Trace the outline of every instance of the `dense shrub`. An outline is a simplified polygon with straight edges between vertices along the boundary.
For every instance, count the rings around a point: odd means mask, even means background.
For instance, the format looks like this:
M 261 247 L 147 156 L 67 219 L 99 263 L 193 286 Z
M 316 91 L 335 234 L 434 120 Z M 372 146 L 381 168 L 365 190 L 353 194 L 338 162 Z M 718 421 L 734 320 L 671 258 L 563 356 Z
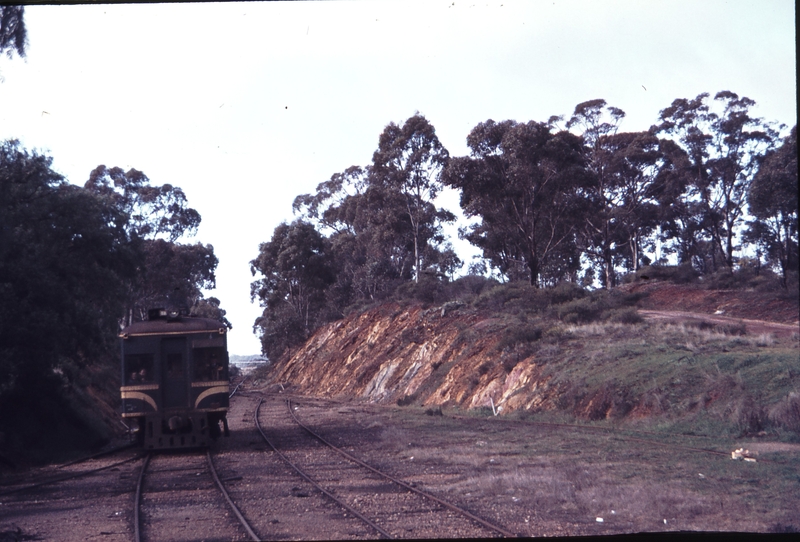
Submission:
M 599 320 L 603 312 L 608 309 L 605 299 L 596 296 L 592 296 L 571 301 L 559 306 L 556 310 L 559 319 L 567 323 L 576 324 L 580 324 L 592 322 Z
M 643 318 L 634 307 L 625 307 L 627 308 L 617 309 L 610 311 L 607 319 L 612 322 L 627 324 L 637 324 L 643 322 Z
M 574 324 L 583 324 L 600 321 L 613 321 L 632 324 L 641 322 L 641 319 L 633 308 L 639 300 L 647 294 L 641 293 L 626 293 L 614 290 L 610 291 L 603 290 L 592 292 L 586 296 L 555 306 L 554 310 L 557 317 L 564 322 Z
M 542 294 L 547 297 L 550 305 L 556 305 L 565 303 L 576 299 L 580 299 L 585 297 L 590 294 L 586 290 L 575 283 L 569 282 L 562 282 L 554 287 L 543 291 Z
M 481 294 L 482 292 L 499 284 L 497 280 L 477 275 L 468 275 L 459 278 L 445 286 L 448 299 L 453 300 L 470 301 Z
M 426 304 L 441 303 L 448 300 L 446 290 L 445 283 L 434 276 L 422 274 L 418 283 L 412 281 L 408 281 L 401 284 L 395 289 L 392 298 L 398 301 L 417 301 Z
M 623 282 L 627 283 L 652 280 L 666 281 L 678 284 L 684 284 L 695 283 L 700 275 L 689 263 L 676 266 L 668 266 L 656 265 L 644 266 L 634 273 L 629 274 L 623 277 Z
M 509 282 L 511 283 L 502 284 L 486 289 L 475 299 L 473 303 L 476 308 L 496 311 L 507 310 L 509 306 L 516 307 L 534 306 L 535 289 L 530 284 L 523 281 Z
M 776 426 L 782 427 L 795 433 L 800 436 L 800 393 L 796 392 L 790 392 L 784 399 L 771 407 L 768 416 L 770 422 Z

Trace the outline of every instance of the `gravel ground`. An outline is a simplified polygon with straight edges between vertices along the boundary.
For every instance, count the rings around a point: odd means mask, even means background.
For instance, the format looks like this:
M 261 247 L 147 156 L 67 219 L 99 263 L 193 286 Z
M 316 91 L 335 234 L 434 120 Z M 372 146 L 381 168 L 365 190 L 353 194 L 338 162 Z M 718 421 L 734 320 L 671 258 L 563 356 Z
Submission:
M 147 467 L 142 490 L 141 512 L 142 516 L 142 539 L 148 541 L 187 540 L 224 541 L 249 540 L 247 534 L 235 518 L 214 481 L 208 466 L 206 454 L 201 451 L 182 451 L 174 453 L 154 454 Z
M 458 416 L 456 412 L 385 406 L 296 397 L 298 418 L 325 438 L 368 463 L 508 530 L 525 536 L 592 535 L 680 530 L 760 532 L 798 529 L 800 453 L 797 446 L 753 440 L 724 442 L 700 437 L 638 435 L 635 442 L 620 431 L 573 429 L 493 417 Z M 272 452 L 255 429 L 254 412 L 261 391 L 245 386 L 245 395 L 233 397 L 229 417 L 231 437 L 221 439 L 212 449 L 219 475 L 237 505 L 261 538 L 273 540 L 374 539 L 379 535 L 312 488 Z M 0 541 L 27 539 L 75 541 L 133 540 L 133 492 L 142 461 L 137 460 L 82 478 L 0 497 Z M 291 426 L 283 401 L 287 394 L 266 395 L 260 421 L 272 439 L 296 461 L 307 465 L 335 492 L 399 538 L 454 538 L 490 536 L 483 529 L 392 488 L 390 483 L 353 471 L 340 456 L 316 454 L 323 447 Z M 205 470 L 204 457 L 195 451 L 161 457 L 150 467 L 144 500 L 145 534 L 152 540 L 231 540 L 246 539 Z M 757 462 L 731 461 L 729 452 L 740 447 L 761 451 Z M 79 472 L 121 460 L 121 454 L 58 470 Z M 53 468 L 27 472 L 27 483 L 54 474 Z M 686 451 L 676 445 L 714 449 L 728 456 Z M 0 494 L 14 481 L 7 476 L 0 480 Z M 182 470 L 165 473 L 161 459 Z
M 719 441 L 703 437 L 641 435 L 613 429 L 560 427 L 493 417 L 459 416 L 449 412 L 403 408 L 298 397 L 298 417 L 314 431 L 372 465 L 459 506 L 507 530 L 525 536 L 575 536 L 668 531 L 718 531 L 761 532 L 800 529 L 800 487 L 796 478 L 800 463 L 800 447 L 751 441 Z M 764 450 L 755 464 L 730 460 L 730 451 L 741 447 Z M 724 455 L 693 452 L 679 446 L 714 450 Z M 441 530 L 437 536 L 453 538 L 456 534 Z
M 129 541 L 133 539 L 132 516 L 132 495 L 142 460 L 136 460 L 87 476 L 6 495 L 0 495 L 0 540 L 34 539 L 39 540 L 91 541 L 100 539 L 104 542 Z M 133 451 L 122 454 L 95 460 L 58 470 L 50 468 L 35 469 L 25 475 L 26 485 L 70 473 L 82 472 L 102 467 L 133 456 Z M 0 487 L 0 493 L 13 487 L 18 487 L 23 484 Z

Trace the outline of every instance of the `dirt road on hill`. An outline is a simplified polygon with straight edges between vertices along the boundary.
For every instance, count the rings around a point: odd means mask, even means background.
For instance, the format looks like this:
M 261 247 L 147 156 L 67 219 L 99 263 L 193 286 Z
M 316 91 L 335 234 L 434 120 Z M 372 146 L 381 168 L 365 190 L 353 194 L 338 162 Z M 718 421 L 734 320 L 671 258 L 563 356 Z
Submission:
M 772 334 L 776 337 L 790 337 L 794 334 L 800 333 L 800 326 L 793 324 L 783 324 L 761 320 L 746 319 L 714 314 L 711 315 L 697 312 L 678 311 L 648 310 L 641 309 L 637 312 L 647 320 L 665 320 L 677 323 L 689 323 L 693 322 L 699 324 L 705 323 L 724 326 L 737 326 L 744 324 L 747 334 L 751 335 Z

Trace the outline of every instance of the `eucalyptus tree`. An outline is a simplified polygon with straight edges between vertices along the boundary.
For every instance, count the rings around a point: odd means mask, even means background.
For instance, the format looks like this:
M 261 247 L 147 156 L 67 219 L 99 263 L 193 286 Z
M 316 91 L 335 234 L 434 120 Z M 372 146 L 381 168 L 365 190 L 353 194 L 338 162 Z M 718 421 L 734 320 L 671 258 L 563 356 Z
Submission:
M 400 126 L 390 122 L 382 133 L 371 164 L 365 167 L 353 166 L 318 185 L 315 193 L 297 196 L 293 204 L 294 212 L 302 219 L 314 225 L 330 241 L 336 281 L 330 288 L 328 309 L 341 315 L 347 306 L 359 300 L 373 300 L 389 294 L 404 281 L 418 281 L 421 272 L 429 270 L 437 274 L 449 275 L 461 264 L 442 233 L 442 225 L 456 219 L 452 213 L 435 205 L 435 200 L 443 186 L 440 179 L 441 171 L 449 156 L 436 136 L 433 126 L 419 113 Z
M 129 218 L 126 227 L 130 236 L 145 239 L 163 238 L 173 242 L 185 235 L 195 235 L 202 218 L 197 211 L 189 207 L 187 197 L 181 188 L 168 184 L 156 186 L 150 184 L 150 179 L 142 172 L 135 169 L 125 171 L 118 167 L 108 168 L 104 165 L 100 165 L 91 172 L 85 188 L 107 200 L 108 204 L 122 211 Z
M 614 256 L 620 223 L 615 211 L 622 206 L 620 184 L 621 176 L 613 174 L 611 170 L 619 142 L 613 139 L 625 114 L 621 109 L 607 105 L 605 100 L 595 99 L 577 105 L 572 116 L 567 123 L 567 128 L 579 127 L 584 146 L 585 166 L 589 174 L 589 182 L 581 189 L 589 204 L 583 214 L 582 237 L 586 255 L 601 268 L 602 284 L 609 289 L 615 285 Z
M 428 242 L 436 236 L 442 222 L 451 222 L 456 219 L 453 215 L 435 207 L 434 202 L 443 186 L 440 179 L 441 172 L 448 162 L 449 154 L 437 137 L 434 128 L 425 117 L 418 113 L 406 120 L 402 127 L 394 123 L 387 125 L 379 139 L 379 146 L 373 155 L 371 184 L 379 183 L 402 195 L 406 215 L 410 224 L 413 243 L 414 267 L 414 281 L 418 283 L 423 261 L 423 256 Z
M 9 58 L 13 57 L 13 52 L 24 58 L 26 55 L 27 33 L 26 27 L 24 21 L 24 6 L 20 5 L 0 5 L 0 54 L 6 53 Z
M 187 313 L 194 308 L 203 304 L 203 291 L 216 288 L 215 270 L 218 264 L 212 245 L 199 243 L 187 244 L 172 242 L 162 239 L 151 239 L 141 245 L 139 268 L 140 273 L 137 278 L 134 303 L 130 310 L 135 311 L 138 318 L 144 318 L 148 308 L 163 306 L 178 308 Z
M 341 311 L 357 299 L 375 299 L 391 291 L 398 282 L 411 280 L 414 264 L 411 228 L 402 194 L 375 180 L 370 167 L 352 166 L 343 172 L 332 175 L 330 179 L 318 185 L 316 193 L 297 196 L 293 204 L 294 211 L 302 220 L 314 225 L 322 235 L 326 235 L 331 245 L 331 253 L 336 274 L 332 303 L 334 311 Z
M 108 208 L 116 210 L 131 244 L 138 252 L 135 276 L 128 283 L 128 306 L 121 323 L 128 323 L 145 318 L 148 309 L 161 304 L 179 307 L 187 311 L 202 301 L 202 290 L 215 288 L 215 272 L 218 262 L 211 245 L 177 243 L 181 237 L 195 235 L 201 220 L 200 214 L 188 205 L 188 200 L 182 188 L 170 184 L 154 185 L 144 173 L 135 169 L 125 171 L 120 168 L 101 165 L 92 171 L 84 187 L 102 201 Z
M 69 183 L 51 168 L 52 158 L 24 150 L 17 141 L 6 141 L 0 147 L 0 296 L 0 413 L 14 412 L 5 398 L 40 393 L 49 386 L 47 393 L 60 393 L 62 370 L 69 366 L 81 368 L 106 357 L 117 331 L 117 318 L 124 308 L 125 284 L 133 276 L 135 256 L 123 226 L 125 216 L 89 191 Z M 9 421 L 0 414 L 0 426 Z
M 614 252 L 627 263 L 627 268 L 636 272 L 642 264 L 650 263 L 650 259 L 645 256 L 644 250 L 654 244 L 653 236 L 659 221 L 659 203 L 656 197 L 659 182 L 663 171 L 669 167 L 665 160 L 661 141 L 654 135 L 648 132 L 623 132 L 608 137 L 606 145 L 611 154 L 607 172 L 612 179 L 609 185 L 614 188 L 610 191 L 608 201 L 613 205 L 608 209 L 613 236 Z
M 702 216 L 693 235 L 704 233 L 715 248 L 710 253 L 713 262 L 716 266 L 715 252 L 719 250 L 727 267 L 733 269 L 736 246 L 734 240 L 745 217 L 747 193 L 764 155 L 774 147 L 778 132 L 772 124 L 751 116 L 750 111 L 756 102 L 729 91 L 721 91 L 715 95 L 713 104 L 707 103 L 709 93 L 703 93 L 692 99 L 677 99 L 667 108 L 660 112 L 659 123 L 654 130 L 671 138 L 682 147 L 688 158 L 687 166 L 684 170 L 686 191 L 683 197 L 686 207 L 700 209 Z
M 289 348 L 303 342 L 318 325 L 320 313 L 325 303 L 325 290 L 335 279 L 330 253 L 330 243 L 309 223 L 297 220 L 290 224 L 282 223 L 276 228 L 270 241 L 260 244 L 258 256 L 250 262 L 251 273 L 258 278 L 251 285 L 251 300 L 258 299 L 264 313 L 255 321 L 253 328 L 260 336 L 263 353 L 275 360 Z
M 451 159 L 443 177 L 443 183 L 461 191 L 461 206 L 466 216 L 480 218 L 478 222 L 462 231 L 462 236 L 481 249 L 489 263 L 510 279 L 526 278 L 535 287 L 540 286 L 540 274 L 544 268 L 559 269 L 559 273 L 568 274 L 577 264 L 575 237 L 578 226 L 576 219 L 584 202 L 579 196 L 578 189 L 587 182 L 580 138 L 565 131 L 552 133 L 550 125 L 533 121 L 524 124 L 509 120 L 497 123 L 491 119 L 477 125 L 466 138 L 471 155 Z M 559 261 L 548 261 L 557 256 Z
M 747 196 L 750 213 L 756 218 L 748 224 L 747 238 L 758 245 L 772 262 L 777 262 L 781 269 L 783 286 L 788 287 L 787 279 L 790 272 L 797 272 L 800 264 L 798 253 L 798 177 L 796 125 L 777 149 L 767 154 L 751 184 Z

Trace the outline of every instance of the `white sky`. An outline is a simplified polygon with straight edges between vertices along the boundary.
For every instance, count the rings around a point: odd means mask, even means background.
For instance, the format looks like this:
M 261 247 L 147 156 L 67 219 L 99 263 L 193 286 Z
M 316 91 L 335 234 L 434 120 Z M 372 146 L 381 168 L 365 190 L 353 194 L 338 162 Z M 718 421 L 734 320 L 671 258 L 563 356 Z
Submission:
M 250 262 L 281 221 L 292 221 L 291 203 L 297 194 L 313 192 L 317 184 L 352 165 L 368 165 L 385 124 L 401 123 L 418 111 L 427 117 L 452 157 L 467 154 L 466 136 L 475 125 L 486 120 L 546 121 L 551 115 L 570 115 L 578 103 L 599 97 L 628 113 L 622 130 L 646 130 L 673 100 L 727 89 L 757 100 L 756 115 L 792 126 L 797 122 L 794 1 L 599 0 L 595 1 L 409 1 L 26 6 L 29 44 L 27 60 L 0 58 L 0 139 L 13 138 L 54 158 L 54 168 L 79 185 L 98 164 L 140 169 L 156 184 L 170 183 L 181 187 L 203 219 L 198 235 L 185 241 L 211 243 L 220 261 L 215 291 L 234 326 L 228 340 L 231 354 L 258 354 L 261 345 L 250 329 L 261 308 L 249 300 Z M 470 247 L 456 243 L 468 260 Z

